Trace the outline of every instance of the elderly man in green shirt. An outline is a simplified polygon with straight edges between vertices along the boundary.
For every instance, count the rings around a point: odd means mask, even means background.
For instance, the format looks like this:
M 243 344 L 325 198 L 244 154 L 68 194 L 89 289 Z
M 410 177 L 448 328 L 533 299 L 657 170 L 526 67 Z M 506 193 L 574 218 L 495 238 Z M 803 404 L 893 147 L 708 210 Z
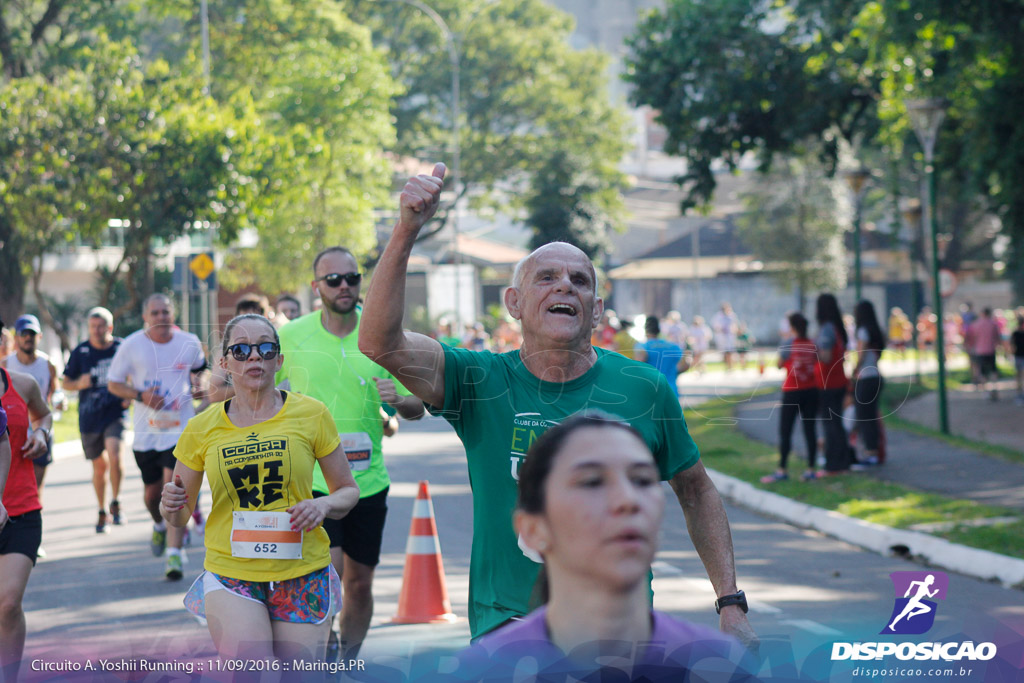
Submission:
M 432 174 L 413 177 L 404 187 L 400 201 L 400 217 L 378 264 L 369 294 L 358 346 L 369 356 L 393 372 L 412 392 L 441 413 L 453 425 L 465 445 L 473 492 L 474 530 L 470 572 L 470 627 L 475 638 L 527 613 L 538 565 L 520 551 L 510 522 L 517 488 L 518 468 L 530 444 L 549 426 L 583 410 L 599 409 L 617 416 L 640 432 L 655 457 L 662 478 L 670 482 L 682 507 L 690 536 L 716 592 L 721 629 L 754 648 L 758 640 L 747 620 L 745 595 L 737 590 L 731 532 L 722 501 L 705 469 L 667 380 L 654 367 L 591 346 L 591 335 L 603 316 L 603 300 L 599 297 L 595 269 L 586 254 L 572 245 L 556 242 L 538 248 L 518 264 L 504 297 L 507 310 L 522 326 L 523 346 L 504 354 L 454 349 L 402 328 L 406 270 L 417 235 L 436 210 L 443 184 L 445 164 L 437 164 Z

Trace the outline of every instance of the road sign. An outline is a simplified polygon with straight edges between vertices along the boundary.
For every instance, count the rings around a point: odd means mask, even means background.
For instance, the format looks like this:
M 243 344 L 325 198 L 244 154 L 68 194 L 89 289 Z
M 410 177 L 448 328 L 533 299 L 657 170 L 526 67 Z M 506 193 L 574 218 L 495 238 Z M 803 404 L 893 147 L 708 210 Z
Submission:
M 217 289 L 217 272 L 210 252 L 200 254 L 174 257 L 174 268 L 172 281 L 174 290 L 181 292 L 196 292 Z
M 215 271 L 215 267 L 212 257 L 207 253 L 204 252 L 197 255 L 190 261 L 189 268 L 197 278 L 205 281 Z
M 956 291 L 958 284 L 958 280 L 955 274 L 950 269 L 939 269 L 939 283 L 940 295 L 944 298 L 951 296 Z

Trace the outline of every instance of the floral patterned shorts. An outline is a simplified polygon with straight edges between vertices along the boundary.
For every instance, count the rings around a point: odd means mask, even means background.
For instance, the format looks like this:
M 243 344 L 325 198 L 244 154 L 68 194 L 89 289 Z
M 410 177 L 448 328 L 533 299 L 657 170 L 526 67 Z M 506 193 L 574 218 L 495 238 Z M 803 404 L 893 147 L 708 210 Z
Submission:
M 340 580 L 332 565 L 303 576 L 281 581 L 260 582 L 231 578 L 204 571 L 195 581 L 185 596 L 184 603 L 189 612 L 199 617 L 206 618 L 205 597 L 208 593 L 219 590 L 226 590 L 240 597 L 265 605 L 271 620 L 299 623 L 319 624 L 341 610 L 341 587 Z

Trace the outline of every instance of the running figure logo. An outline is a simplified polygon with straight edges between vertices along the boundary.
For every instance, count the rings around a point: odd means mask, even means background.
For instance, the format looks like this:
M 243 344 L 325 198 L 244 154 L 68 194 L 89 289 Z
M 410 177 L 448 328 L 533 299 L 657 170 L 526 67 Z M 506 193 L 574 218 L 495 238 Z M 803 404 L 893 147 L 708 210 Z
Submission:
M 947 574 L 936 571 L 905 571 L 890 573 L 896 596 L 894 607 L 887 626 L 883 629 L 882 634 L 892 634 L 913 635 L 926 633 L 933 625 L 938 604 L 932 600 L 945 600 L 949 582 Z

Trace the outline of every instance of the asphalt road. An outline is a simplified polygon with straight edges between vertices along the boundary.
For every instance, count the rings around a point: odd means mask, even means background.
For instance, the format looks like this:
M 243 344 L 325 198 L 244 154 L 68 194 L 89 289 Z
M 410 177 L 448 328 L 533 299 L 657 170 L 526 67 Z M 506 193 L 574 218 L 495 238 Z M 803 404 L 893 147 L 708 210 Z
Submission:
M 48 556 L 33 570 L 25 600 L 29 632 L 23 676 L 26 680 L 65 680 L 67 673 L 47 670 L 71 660 L 98 662 L 101 657 L 132 661 L 142 658 L 177 663 L 178 673 L 135 674 L 131 680 L 190 680 L 180 669 L 190 662 L 195 670 L 208 670 L 216 656 L 207 629 L 184 611 L 180 598 L 201 569 L 202 547 L 191 548 L 184 582 L 168 583 L 162 577 L 163 563 L 148 551 L 150 523 L 142 508 L 140 479 L 129 454 L 122 503 L 129 521 L 106 536 L 94 534 L 95 510 L 88 463 L 79 455 L 59 460 L 51 469 L 44 495 L 44 545 Z M 763 639 L 763 676 L 777 680 L 862 680 L 851 671 L 858 665 L 907 665 L 899 661 L 830 662 L 833 642 L 900 641 L 900 637 L 878 635 L 889 619 L 895 598 L 889 573 L 927 569 L 898 558 L 879 556 L 729 505 L 740 587 L 749 595 L 752 625 Z M 393 626 L 386 623 L 396 612 L 404 561 L 404 552 L 418 480 L 429 480 L 453 612 L 465 616 L 472 523 L 471 495 L 461 446 L 447 423 L 430 417 L 419 423 L 403 423 L 400 435 L 385 441 L 385 455 L 393 478 L 382 558 L 375 583 L 376 612 L 362 656 L 369 668 L 384 667 L 391 681 L 437 648 L 455 649 L 468 643 L 468 627 L 464 621 L 450 625 Z M 901 637 L 905 640 L 995 642 L 1000 652 L 994 661 L 963 664 L 972 672 L 928 679 L 961 681 L 1024 680 L 1024 598 L 1021 593 L 951 573 L 947 598 L 939 603 L 935 624 L 926 635 Z M 713 591 L 686 533 L 682 514 L 670 497 L 655 572 L 655 607 L 679 617 L 714 627 Z M 91 680 L 123 680 L 126 674 L 106 673 Z M 881 680 L 918 680 L 914 677 L 872 677 Z

